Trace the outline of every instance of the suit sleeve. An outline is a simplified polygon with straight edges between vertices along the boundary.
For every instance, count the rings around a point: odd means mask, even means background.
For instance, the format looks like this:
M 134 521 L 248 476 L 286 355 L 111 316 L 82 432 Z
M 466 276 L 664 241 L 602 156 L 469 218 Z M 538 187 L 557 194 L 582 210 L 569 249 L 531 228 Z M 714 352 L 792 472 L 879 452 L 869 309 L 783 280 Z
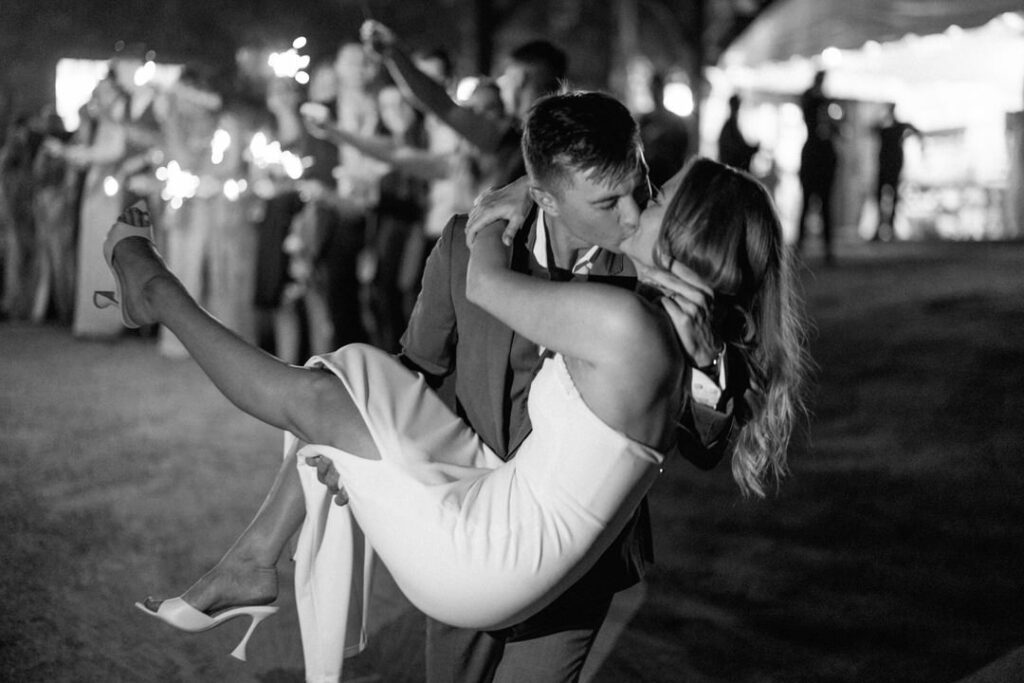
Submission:
M 676 446 L 678 453 L 702 470 L 712 470 L 723 458 L 727 452 L 734 427 L 745 420 L 746 411 L 742 398 L 750 383 L 743 361 L 731 354 L 727 366 L 727 386 L 717 409 L 700 404 L 688 396 L 676 425 Z
M 457 340 L 457 331 L 454 302 L 452 294 L 452 249 L 454 240 L 463 239 L 464 221 L 455 215 L 448 223 L 427 259 L 418 297 L 405 332 L 401 340 L 401 360 L 405 365 L 421 372 L 433 379 L 432 385 L 453 371 L 455 363 L 455 348 Z
M 730 397 L 721 411 L 704 406 L 689 398 L 677 423 L 676 436 L 676 447 L 680 455 L 702 470 L 712 470 L 722 459 L 726 452 L 733 423 L 733 401 Z

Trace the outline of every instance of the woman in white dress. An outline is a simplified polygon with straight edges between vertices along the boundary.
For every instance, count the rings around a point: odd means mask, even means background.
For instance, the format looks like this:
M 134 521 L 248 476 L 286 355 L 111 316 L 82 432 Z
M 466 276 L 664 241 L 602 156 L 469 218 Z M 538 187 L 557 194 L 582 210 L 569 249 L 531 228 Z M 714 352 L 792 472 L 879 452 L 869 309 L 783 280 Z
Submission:
M 104 249 L 123 293 L 122 311 L 126 324 L 159 322 L 171 328 L 222 392 L 243 410 L 294 435 L 286 445 L 309 457 L 324 482 L 344 482 L 352 515 L 407 597 L 424 612 L 450 624 L 482 629 L 515 622 L 541 608 L 585 571 L 622 527 L 659 474 L 688 378 L 684 355 L 654 286 L 636 293 L 600 284 L 542 281 L 508 269 L 500 224 L 468 234 L 472 249 L 466 290 L 471 300 L 551 353 L 531 387 L 528 404 L 534 429 L 513 461 L 502 462 L 414 375 L 390 356 L 368 346 L 351 345 L 302 367 L 289 366 L 243 342 L 205 313 L 166 268 L 146 237 L 149 220 L 143 209 L 133 208 L 113 228 Z M 749 176 L 708 160 L 698 160 L 670 181 L 643 213 L 638 229 L 620 246 L 637 264 L 641 281 L 656 286 L 658 273 L 679 259 L 707 280 L 716 292 L 715 330 L 743 361 L 750 388 L 744 397 L 743 424 L 735 438 L 737 477 L 755 490 L 784 472 L 786 448 L 797 407 L 803 354 L 785 248 L 777 216 L 765 190 Z M 212 617 L 168 600 L 163 620 L 190 630 L 209 628 L 235 616 L 252 615 L 254 625 L 276 608 L 242 607 Z M 312 549 L 311 564 L 329 529 L 315 521 L 327 488 L 309 506 L 300 546 Z M 308 675 L 327 639 L 315 614 L 302 625 Z M 494 583 L 513 588 L 495 599 Z M 317 474 L 303 467 L 308 484 Z M 340 591 L 336 580 L 322 585 Z
M 87 169 L 82 193 L 77 250 L 78 259 L 72 334 L 77 337 L 90 338 L 114 337 L 122 333 L 123 329 L 116 314 L 110 311 L 97 309 L 93 304 L 95 290 L 110 290 L 113 282 L 99 255 L 104 233 L 111 214 L 122 206 L 121 190 L 114 178 L 127 150 L 127 134 L 125 119 L 128 96 L 112 73 L 101 80 L 96 86 L 89 104 L 95 118 L 93 138 L 89 144 L 73 144 L 60 148 L 60 154 L 74 165 Z

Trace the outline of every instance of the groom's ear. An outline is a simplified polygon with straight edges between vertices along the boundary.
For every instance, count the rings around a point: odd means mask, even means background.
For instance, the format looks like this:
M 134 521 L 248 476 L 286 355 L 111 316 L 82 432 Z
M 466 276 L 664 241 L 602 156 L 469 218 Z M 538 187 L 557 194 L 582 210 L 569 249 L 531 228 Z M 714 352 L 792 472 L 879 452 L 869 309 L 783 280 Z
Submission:
M 530 194 L 534 202 L 548 215 L 559 216 L 559 205 L 557 199 L 550 192 L 539 187 L 531 185 L 529 189 Z

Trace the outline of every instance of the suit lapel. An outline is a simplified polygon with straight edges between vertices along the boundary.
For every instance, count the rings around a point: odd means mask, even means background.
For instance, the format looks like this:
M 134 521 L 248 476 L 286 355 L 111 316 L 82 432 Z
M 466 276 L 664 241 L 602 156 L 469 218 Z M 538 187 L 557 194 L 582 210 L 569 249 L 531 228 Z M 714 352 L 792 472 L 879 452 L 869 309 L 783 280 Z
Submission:
M 487 384 L 490 395 L 496 433 L 502 441 L 509 439 L 506 450 L 502 457 L 507 457 L 522 440 L 529 430 L 520 435 L 509 434 L 509 419 L 510 403 L 508 377 L 513 332 L 510 328 L 493 316 L 485 316 L 487 327 L 485 336 L 487 360 Z M 509 267 L 516 272 L 529 273 L 529 256 L 528 239 L 536 219 L 537 210 L 535 205 L 524 222 L 524 226 L 517 234 L 507 254 Z

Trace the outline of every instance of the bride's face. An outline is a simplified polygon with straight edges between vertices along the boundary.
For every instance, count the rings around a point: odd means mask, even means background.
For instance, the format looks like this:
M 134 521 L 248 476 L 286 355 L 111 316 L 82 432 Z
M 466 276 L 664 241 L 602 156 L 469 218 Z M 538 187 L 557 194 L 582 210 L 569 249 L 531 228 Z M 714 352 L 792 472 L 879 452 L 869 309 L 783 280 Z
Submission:
M 660 235 L 665 211 L 680 186 L 684 172 L 681 170 L 673 176 L 655 193 L 640 216 L 637 229 L 625 238 L 620 245 L 620 249 L 635 262 L 644 266 L 656 266 L 654 251 Z

